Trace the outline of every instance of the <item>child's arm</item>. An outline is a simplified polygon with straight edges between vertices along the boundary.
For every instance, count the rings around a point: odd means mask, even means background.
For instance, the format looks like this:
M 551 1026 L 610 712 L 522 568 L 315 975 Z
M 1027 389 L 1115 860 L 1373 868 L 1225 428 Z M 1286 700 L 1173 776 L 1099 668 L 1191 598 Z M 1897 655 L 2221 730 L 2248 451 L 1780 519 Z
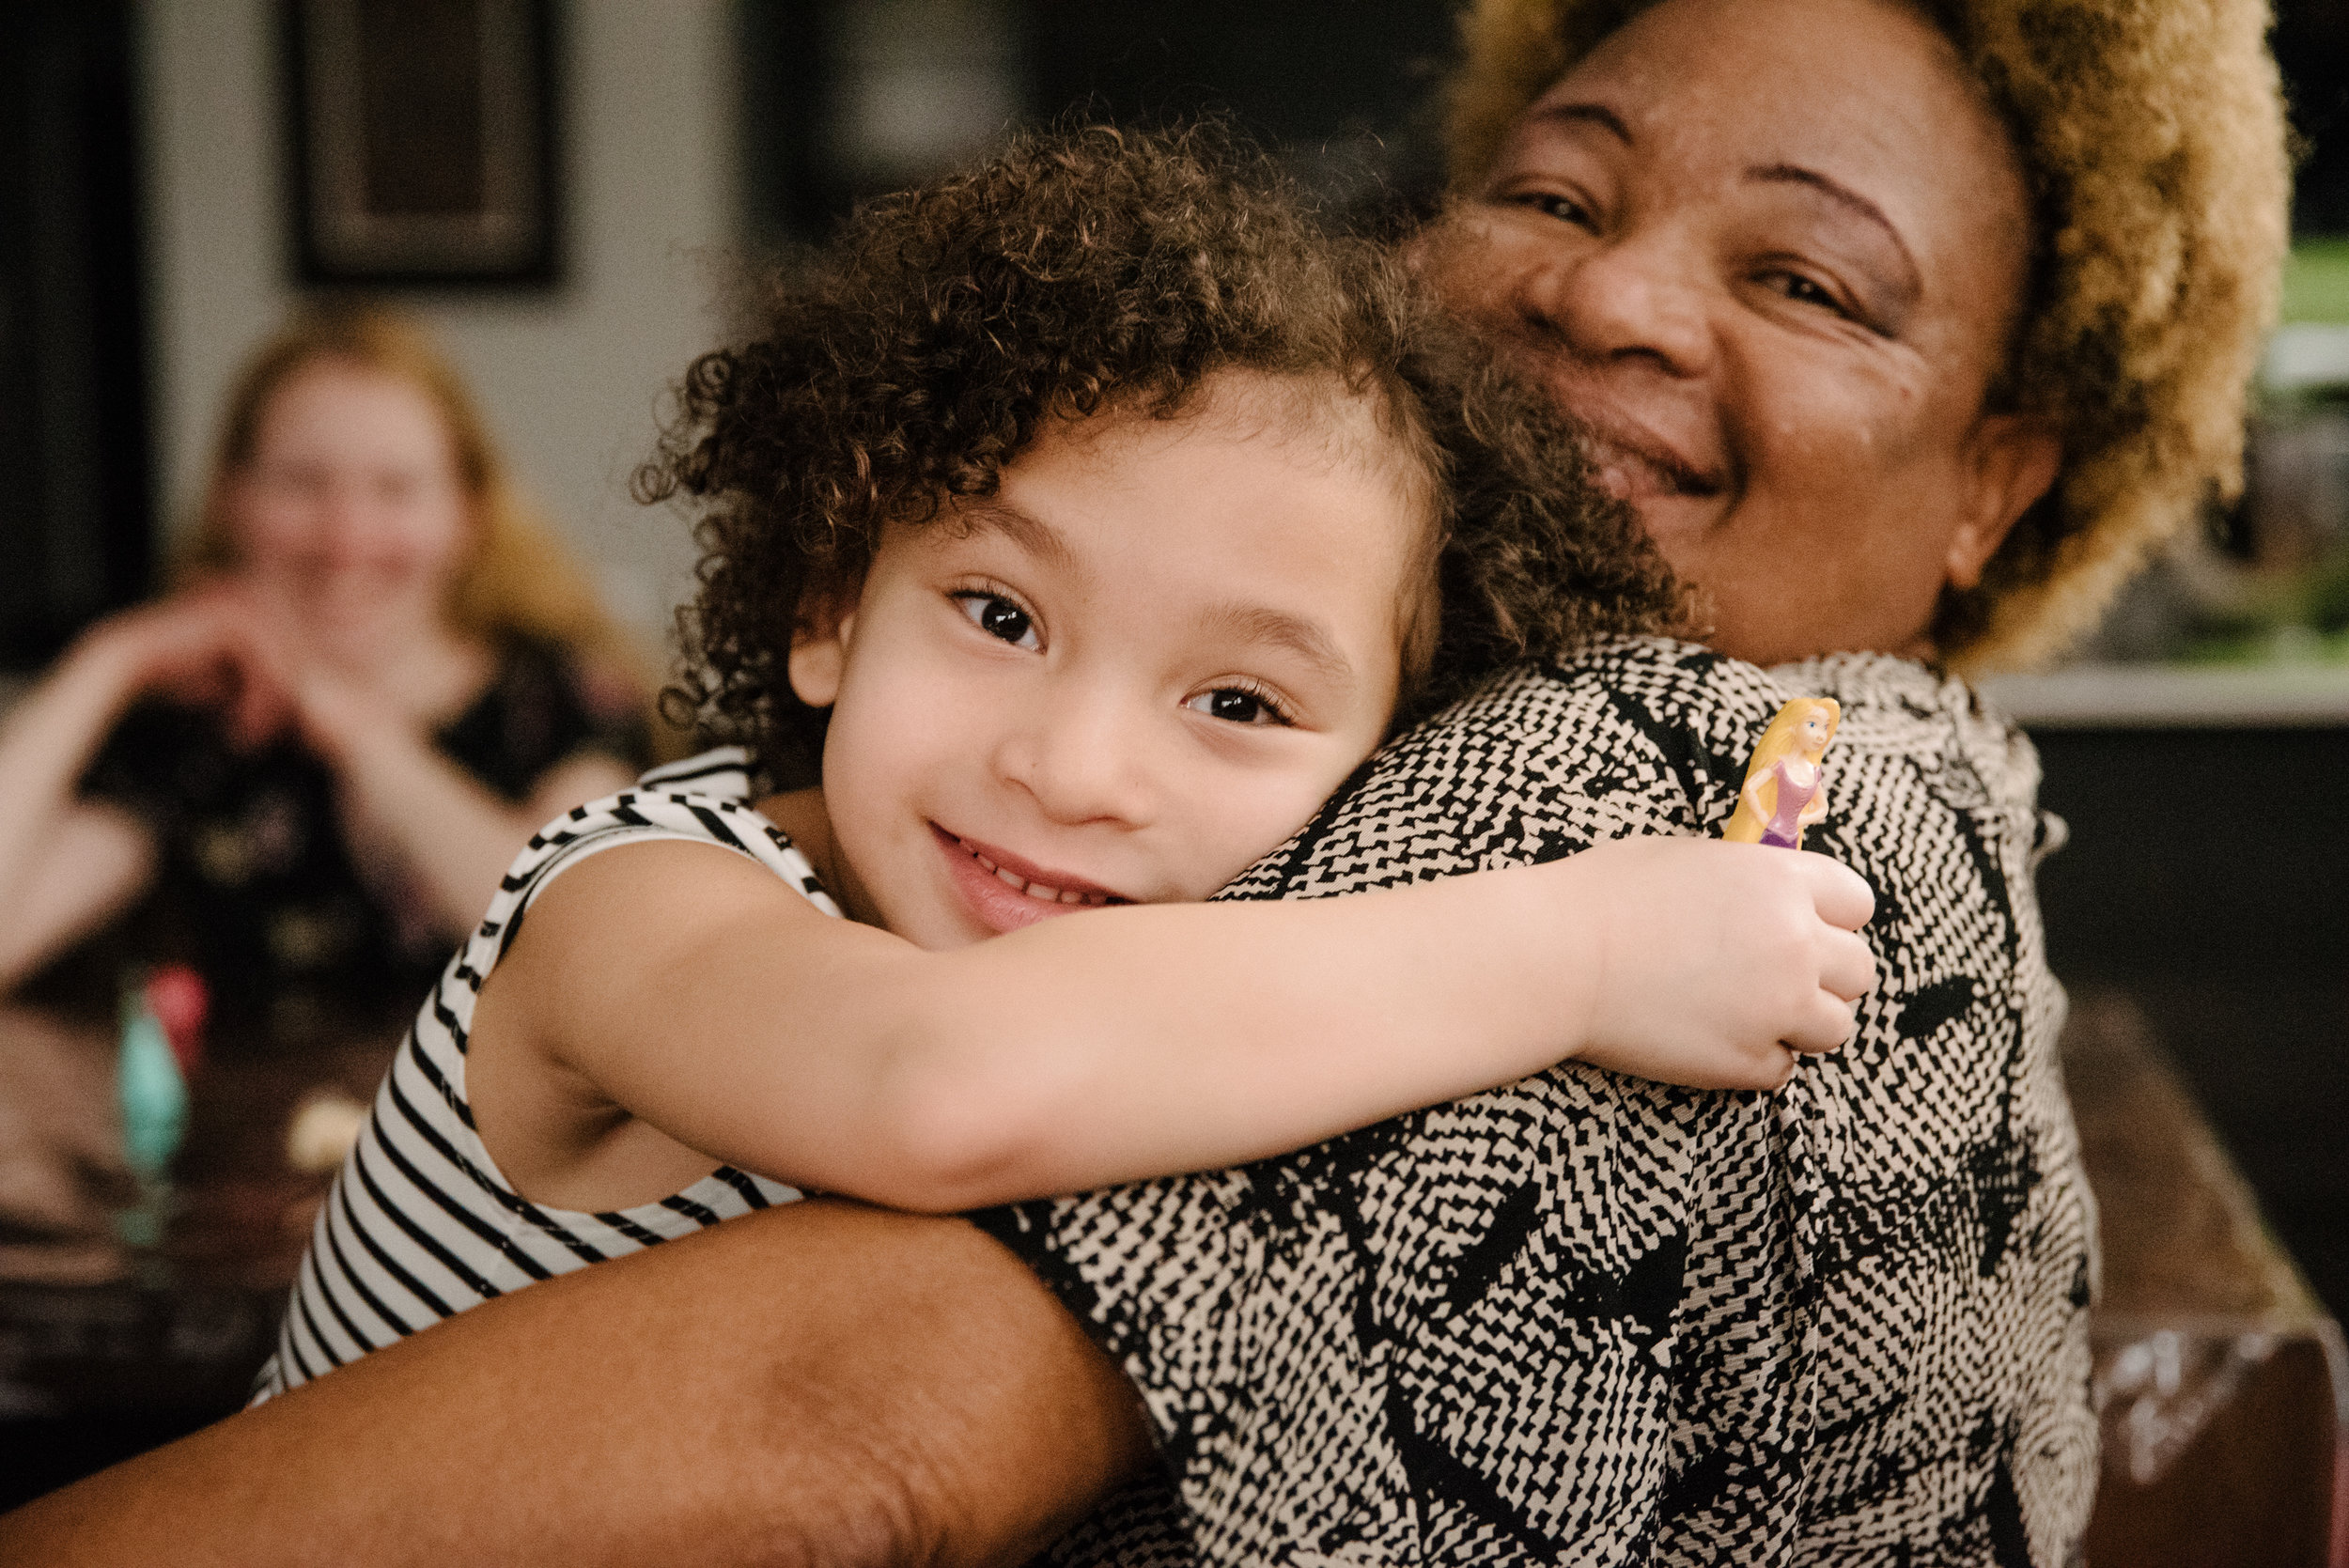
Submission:
M 563 1127 L 605 1126 L 581 1110 L 605 1103 L 717 1159 L 802 1186 L 915 1209 L 953 1209 L 1262 1157 L 1408 1110 L 1511 1081 L 1566 1057 L 1701 1087 L 1774 1087 L 1792 1067 L 1787 1049 L 1828 1050 L 1845 1039 L 1874 962 L 1854 929 L 1872 914 L 1873 897 L 1857 875 L 1819 856 L 1700 841 L 1654 838 L 1610 844 L 1555 863 L 1314 902 L 1124 907 L 1066 917 L 952 952 L 927 953 L 879 929 L 825 917 L 767 870 L 732 853 L 673 841 L 615 848 L 579 864 L 548 888 L 479 999 L 468 1074 L 525 1091 L 475 1110 L 500 1160 L 519 1141 L 537 1171 L 564 1169 Z

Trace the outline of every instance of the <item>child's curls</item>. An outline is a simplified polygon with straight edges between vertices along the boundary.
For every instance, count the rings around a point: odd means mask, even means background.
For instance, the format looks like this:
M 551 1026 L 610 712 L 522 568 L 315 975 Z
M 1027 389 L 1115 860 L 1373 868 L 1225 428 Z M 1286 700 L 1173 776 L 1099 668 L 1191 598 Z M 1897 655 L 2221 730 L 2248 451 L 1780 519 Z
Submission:
M 678 413 L 635 483 L 643 501 L 686 493 L 699 500 L 699 596 L 680 616 L 687 667 L 667 699 L 718 737 L 741 741 L 769 773 L 812 776 L 827 716 L 797 701 L 786 675 L 794 628 L 815 598 L 855 592 L 887 522 L 930 522 L 945 497 L 987 496 L 1048 420 L 1111 410 L 1177 418 L 1211 376 L 1233 369 L 1326 384 L 1372 400 L 1403 466 L 1422 470 L 1433 497 L 1437 615 L 1418 615 L 1398 722 L 1439 706 L 1502 664 L 1556 658 L 1589 635 L 1679 628 L 1687 601 L 1630 513 L 1593 486 L 1573 435 L 1543 396 L 1510 380 L 1423 301 L 1404 260 L 1388 248 L 1326 232 L 1273 166 L 1212 126 L 1149 135 L 1093 126 L 1022 137 L 984 165 L 862 208 L 834 241 L 771 292 L 754 340 L 699 358 L 678 389 Z

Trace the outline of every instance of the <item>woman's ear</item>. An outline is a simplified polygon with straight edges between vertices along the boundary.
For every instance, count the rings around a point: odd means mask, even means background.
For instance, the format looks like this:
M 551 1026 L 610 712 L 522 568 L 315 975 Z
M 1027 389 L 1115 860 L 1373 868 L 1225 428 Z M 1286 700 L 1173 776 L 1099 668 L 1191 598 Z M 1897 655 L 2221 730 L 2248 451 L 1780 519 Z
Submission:
M 793 633 L 786 670 L 793 693 L 808 707 L 828 708 L 837 700 L 855 616 L 854 599 L 828 593 L 807 607 Z
M 1985 567 L 2017 521 L 2052 487 L 2062 463 L 2061 441 L 2043 419 L 2021 414 L 1996 414 L 1983 417 L 1973 435 L 1974 492 L 1969 512 L 1952 534 L 1945 564 L 1948 586 L 1964 591 L 1978 586 Z

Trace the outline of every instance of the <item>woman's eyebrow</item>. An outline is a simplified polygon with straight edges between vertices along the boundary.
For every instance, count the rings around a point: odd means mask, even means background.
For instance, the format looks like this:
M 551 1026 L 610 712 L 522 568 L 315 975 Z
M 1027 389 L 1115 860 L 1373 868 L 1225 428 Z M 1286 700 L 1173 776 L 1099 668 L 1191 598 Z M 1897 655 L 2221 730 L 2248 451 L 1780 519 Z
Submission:
M 1593 124 L 1610 133 L 1628 147 L 1635 141 L 1626 122 L 1613 111 L 1601 104 L 1577 101 L 1538 107 L 1528 117 L 1534 121 L 1557 121 Z
M 1744 175 L 1750 182 L 1795 184 L 1819 193 L 1835 205 L 1876 226 L 1890 241 L 1906 271 L 1904 287 L 1913 295 L 1921 291 L 1921 275 L 1914 257 L 1900 232 L 1877 204 L 1823 173 L 1797 165 L 1781 163 L 1750 167 Z

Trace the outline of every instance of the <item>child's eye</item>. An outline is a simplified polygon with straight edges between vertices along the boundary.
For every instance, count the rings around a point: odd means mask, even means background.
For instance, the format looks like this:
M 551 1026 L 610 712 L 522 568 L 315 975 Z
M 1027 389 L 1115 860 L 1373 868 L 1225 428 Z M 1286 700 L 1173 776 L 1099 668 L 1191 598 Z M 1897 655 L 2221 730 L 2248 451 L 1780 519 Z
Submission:
M 1198 694 L 1187 700 L 1184 706 L 1217 719 L 1243 725 L 1287 725 L 1291 721 L 1268 695 L 1246 688 L 1225 687 Z
M 970 591 L 952 595 L 972 623 L 990 635 L 1019 647 L 1033 651 L 1040 648 L 1040 642 L 1031 615 L 1017 603 L 1002 595 L 982 591 Z

